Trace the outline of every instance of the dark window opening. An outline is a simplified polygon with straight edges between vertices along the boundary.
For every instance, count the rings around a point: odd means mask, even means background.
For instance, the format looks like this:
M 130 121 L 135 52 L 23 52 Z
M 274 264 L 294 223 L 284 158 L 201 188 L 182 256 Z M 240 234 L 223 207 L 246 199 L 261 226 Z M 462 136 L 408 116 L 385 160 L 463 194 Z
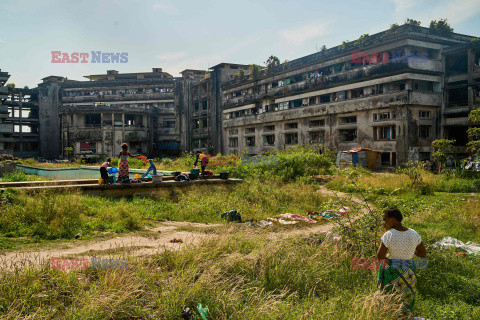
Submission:
M 320 96 L 320 103 L 327 103 L 331 101 L 330 96 L 330 94 L 326 94 L 328 95 L 324 95 Z
M 447 76 L 455 75 L 460 74 L 464 74 L 468 72 L 468 60 L 466 52 L 465 54 L 455 55 L 450 55 L 445 57 L 446 63 L 446 72 Z
M 356 141 L 357 139 L 357 130 L 355 129 L 342 129 L 344 130 L 339 130 L 339 140 L 343 142 L 349 142 Z
M 101 121 L 101 115 L 99 114 L 86 114 L 85 117 L 85 126 L 95 126 L 100 125 Z
M 432 132 L 432 126 L 430 125 L 420 125 L 419 128 L 419 138 L 422 139 L 427 139 L 431 137 Z
M 316 103 L 316 97 L 310 97 L 309 100 L 309 105 L 315 105 Z
M 310 127 L 314 127 L 325 126 L 325 119 L 322 119 L 318 120 L 314 120 L 310 121 L 309 125 Z
M 294 144 L 298 144 L 298 134 L 296 133 L 291 133 L 289 134 L 285 134 L 285 144 L 289 145 Z
M 447 139 L 452 140 L 452 139 L 456 140 L 454 144 L 456 146 L 464 146 L 467 144 L 468 140 L 468 136 L 467 132 L 468 126 L 447 126 L 445 132 L 446 130 L 446 133 Z
M 448 99 L 448 103 L 447 107 L 457 107 L 468 106 L 468 90 L 467 86 L 459 88 L 451 89 L 447 90 Z
M 256 146 L 255 145 L 255 138 L 254 136 L 252 137 L 246 137 L 246 145 L 250 147 Z
M 340 121 L 342 124 L 355 123 L 357 122 L 357 116 L 349 116 L 347 117 L 340 117 Z
M 269 145 L 274 145 L 275 143 L 275 135 L 267 135 L 265 136 L 264 137 L 264 144 Z
M 294 122 L 295 123 L 289 123 L 285 124 L 285 129 L 297 129 L 298 127 L 298 123 Z

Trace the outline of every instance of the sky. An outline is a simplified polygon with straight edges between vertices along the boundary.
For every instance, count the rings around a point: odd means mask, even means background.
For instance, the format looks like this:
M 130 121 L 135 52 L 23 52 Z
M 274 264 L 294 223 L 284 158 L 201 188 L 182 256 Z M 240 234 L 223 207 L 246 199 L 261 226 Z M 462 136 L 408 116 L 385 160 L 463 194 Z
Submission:
M 54 75 L 76 80 L 86 80 L 83 76 L 93 74 L 103 74 L 108 70 L 117 70 L 121 73 L 136 72 L 151 72 L 153 67 L 161 67 L 164 71 L 176 76 L 184 69 L 206 69 L 222 62 L 245 64 L 264 64 L 270 55 L 275 55 L 282 61 L 295 59 L 316 52 L 324 45 L 328 48 L 341 44 L 345 40 L 354 40 L 363 34 L 373 34 L 389 28 L 392 23 L 402 24 L 407 18 L 421 21 L 423 26 L 428 26 L 431 20 L 447 19 L 457 33 L 480 36 L 480 0 L 386 0 L 382 1 L 266 0 L 133 0 L 14 0 L 0 0 L 0 70 L 10 73 L 9 83 L 15 83 L 17 87 L 35 87 L 46 76 Z M 52 63 L 52 50 L 66 53 L 100 51 L 104 53 L 128 53 L 128 63 L 91 63 L 91 55 L 86 63 Z

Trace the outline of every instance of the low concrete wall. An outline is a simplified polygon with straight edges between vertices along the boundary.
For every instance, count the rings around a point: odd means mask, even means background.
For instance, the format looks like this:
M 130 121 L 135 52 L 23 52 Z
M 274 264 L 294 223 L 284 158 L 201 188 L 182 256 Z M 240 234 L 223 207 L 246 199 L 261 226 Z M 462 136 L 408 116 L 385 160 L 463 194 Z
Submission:
M 185 182 L 179 182 L 172 180 L 156 183 L 151 182 L 134 184 L 122 184 L 100 185 L 96 184 L 86 185 L 58 185 L 26 187 L 19 187 L 18 189 L 30 193 L 47 191 L 54 192 L 77 192 L 90 195 L 99 196 L 115 197 L 134 196 L 150 196 L 156 192 L 163 189 L 170 189 L 181 188 L 205 185 L 236 184 L 244 181 L 241 179 L 232 179 L 224 180 L 213 177 L 214 178 L 189 181 Z
M 23 171 L 27 174 L 32 174 L 56 180 L 86 179 L 96 179 L 100 178 L 100 167 L 85 166 L 62 168 L 44 168 L 24 165 L 18 164 L 16 168 Z M 138 169 L 130 169 L 129 173 L 131 178 L 133 179 L 135 174 L 142 174 L 146 172 L 146 170 Z M 171 172 L 163 172 L 159 171 L 159 174 L 163 174 L 167 175 Z

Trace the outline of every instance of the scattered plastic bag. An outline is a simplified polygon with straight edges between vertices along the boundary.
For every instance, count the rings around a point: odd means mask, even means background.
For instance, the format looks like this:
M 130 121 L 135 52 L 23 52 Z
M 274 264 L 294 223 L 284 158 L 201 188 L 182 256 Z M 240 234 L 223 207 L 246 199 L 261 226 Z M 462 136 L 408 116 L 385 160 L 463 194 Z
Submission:
M 197 308 L 198 311 L 202 320 L 208 320 L 209 312 L 207 307 L 203 308 L 201 303 L 198 303 Z
M 242 220 L 241 216 L 236 210 L 232 210 L 221 214 L 221 218 L 226 219 L 230 222 L 237 221 L 237 222 L 241 222 Z

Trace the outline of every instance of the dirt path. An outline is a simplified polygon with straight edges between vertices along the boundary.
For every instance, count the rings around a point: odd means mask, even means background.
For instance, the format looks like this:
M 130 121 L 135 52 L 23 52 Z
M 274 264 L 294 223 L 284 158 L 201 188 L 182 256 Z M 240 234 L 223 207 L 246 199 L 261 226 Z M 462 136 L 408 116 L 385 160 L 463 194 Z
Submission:
M 218 237 L 218 234 L 212 233 L 206 233 L 198 231 L 183 231 L 182 228 L 191 227 L 195 229 L 199 229 L 209 227 L 219 227 L 223 224 L 211 224 L 167 221 L 169 222 L 162 222 L 158 227 L 146 229 L 151 232 L 146 235 L 128 235 L 106 240 L 98 240 L 90 242 L 72 242 L 61 248 L 10 252 L 0 254 L 0 269 L 9 269 L 27 266 L 31 264 L 38 264 L 54 257 L 88 257 L 107 255 L 118 255 L 135 253 L 135 256 L 139 256 L 150 255 L 163 252 L 165 250 L 178 250 L 186 245 L 199 243 L 204 240 Z M 284 238 L 313 233 L 328 232 L 336 225 L 333 221 L 325 224 L 313 224 L 307 228 L 298 229 L 275 232 L 268 232 L 268 236 L 273 239 Z M 352 201 L 361 206 L 361 214 L 356 217 L 356 219 L 369 212 L 365 202 L 356 197 L 352 197 L 348 194 L 329 190 L 325 187 L 321 186 L 318 192 L 325 196 L 343 198 L 350 198 Z M 175 242 L 175 239 L 181 239 L 181 242 Z

